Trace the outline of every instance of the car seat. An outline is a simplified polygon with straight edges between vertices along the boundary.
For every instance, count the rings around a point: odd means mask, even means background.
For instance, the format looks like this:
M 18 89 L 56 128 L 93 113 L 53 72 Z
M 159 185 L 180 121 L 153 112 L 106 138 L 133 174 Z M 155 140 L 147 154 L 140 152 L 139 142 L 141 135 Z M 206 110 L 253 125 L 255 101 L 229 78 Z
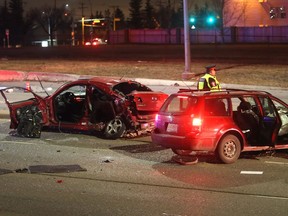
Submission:
M 217 116 L 226 116 L 227 114 L 225 103 L 221 100 L 217 100 L 214 106 L 214 114 Z
M 259 117 L 253 112 L 252 107 L 250 103 L 246 101 L 242 101 L 239 105 L 237 109 L 236 118 L 235 117 L 236 123 L 245 135 L 248 140 L 251 141 L 256 141 L 259 134 L 259 126 L 260 128 L 259 121 Z

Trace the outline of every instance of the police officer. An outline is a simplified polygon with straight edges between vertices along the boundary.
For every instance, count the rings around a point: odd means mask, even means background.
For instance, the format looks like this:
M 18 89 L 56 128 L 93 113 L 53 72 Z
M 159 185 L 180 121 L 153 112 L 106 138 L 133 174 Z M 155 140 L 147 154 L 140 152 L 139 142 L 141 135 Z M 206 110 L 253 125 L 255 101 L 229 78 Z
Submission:
M 197 87 L 198 87 L 198 90 L 208 91 L 212 90 L 211 91 L 219 90 L 221 89 L 220 84 L 217 79 L 216 76 L 216 65 L 211 65 L 206 67 L 206 72 L 204 76 L 203 76 L 199 79 Z

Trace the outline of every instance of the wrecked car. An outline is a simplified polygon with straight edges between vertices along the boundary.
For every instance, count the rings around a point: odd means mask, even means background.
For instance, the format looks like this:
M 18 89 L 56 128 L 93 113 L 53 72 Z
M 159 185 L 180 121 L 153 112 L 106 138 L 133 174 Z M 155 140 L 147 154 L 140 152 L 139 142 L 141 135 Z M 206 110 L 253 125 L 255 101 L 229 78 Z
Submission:
M 288 149 L 288 104 L 268 92 L 238 89 L 227 89 L 219 91 L 202 91 L 190 90 L 183 90 L 169 96 L 162 106 L 155 118 L 155 127 L 151 135 L 153 143 L 171 149 L 175 154 L 183 156 L 192 155 L 198 152 L 209 152 L 213 153 L 224 163 L 234 163 L 239 157 L 242 152 L 271 150 Z
M 41 131 L 46 128 L 56 128 L 60 130 L 64 129 L 82 131 L 91 131 L 104 138 L 111 139 L 116 139 L 124 135 L 131 133 L 137 134 L 144 131 L 149 132 L 154 128 L 154 118 L 161 106 L 168 96 L 166 93 L 153 91 L 148 87 L 136 81 L 123 79 L 116 79 L 108 77 L 92 77 L 94 78 L 81 79 L 67 83 L 58 88 L 53 94 L 45 96 L 41 96 L 32 90 L 18 87 L 13 87 L 2 89 L 0 91 L 9 109 L 11 121 L 10 126 L 11 129 L 16 129 L 19 135 L 27 137 L 40 137 Z M 9 99 L 12 89 L 15 89 L 14 94 L 22 90 L 31 95 L 25 99 L 21 95 L 22 101 L 14 101 Z

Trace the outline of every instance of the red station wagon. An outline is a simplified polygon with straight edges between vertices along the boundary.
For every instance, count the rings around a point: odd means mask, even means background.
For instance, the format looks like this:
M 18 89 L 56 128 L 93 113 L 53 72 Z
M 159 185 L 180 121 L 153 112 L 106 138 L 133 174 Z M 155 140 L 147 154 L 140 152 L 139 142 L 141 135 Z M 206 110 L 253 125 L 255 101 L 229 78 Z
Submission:
M 61 130 L 66 129 L 70 130 L 91 131 L 95 131 L 103 137 L 110 139 L 120 138 L 123 134 L 138 133 L 142 131 L 151 131 L 154 126 L 154 119 L 161 106 L 168 96 L 167 94 L 160 92 L 154 92 L 148 87 L 136 81 L 106 77 L 95 77 L 88 79 L 81 79 L 67 83 L 62 86 L 51 95 L 44 97 L 38 95 L 32 91 L 27 92 L 21 95 L 22 101 L 17 101 L 13 100 L 12 96 L 19 93 L 24 88 L 14 87 L 3 89 L 0 92 L 4 98 L 10 112 L 11 121 L 10 128 L 17 129 L 18 134 L 28 137 L 40 137 L 41 129 L 47 127 L 53 127 Z
M 237 160 L 241 152 L 248 151 L 255 151 L 275 149 L 288 149 L 288 106 L 286 103 L 266 92 L 258 91 L 251 91 L 231 89 L 206 92 L 189 90 L 181 90 L 177 93 L 171 95 L 162 106 L 155 120 L 155 128 L 152 133 L 152 142 L 171 149 L 178 155 L 188 155 L 196 151 L 214 152 L 223 163 L 232 163 Z

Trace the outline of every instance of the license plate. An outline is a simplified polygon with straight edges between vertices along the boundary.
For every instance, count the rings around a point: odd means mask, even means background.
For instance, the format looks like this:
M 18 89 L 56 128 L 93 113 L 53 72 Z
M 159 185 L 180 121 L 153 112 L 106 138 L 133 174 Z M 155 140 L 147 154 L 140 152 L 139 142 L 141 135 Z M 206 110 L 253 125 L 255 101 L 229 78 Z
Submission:
M 178 130 L 178 125 L 177 124 L 173 124 L 169 123 L 167 127 L 167 130 L 165 131 L 170 132 L 177 132 Z

